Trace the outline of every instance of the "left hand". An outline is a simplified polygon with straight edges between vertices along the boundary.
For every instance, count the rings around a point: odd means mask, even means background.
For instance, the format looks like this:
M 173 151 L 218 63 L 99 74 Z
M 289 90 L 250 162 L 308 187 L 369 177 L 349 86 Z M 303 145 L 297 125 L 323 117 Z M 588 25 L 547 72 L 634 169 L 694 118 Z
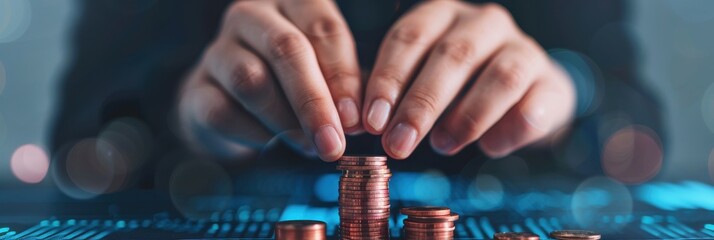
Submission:
M 372 134 L 383 134 L 382 143 L 385 150 L 392 158 L 401 159 L 408 157 L 428 132 L 432 132 L 430 141 L 433 148 L 444 155 L 454 155 L 469 144 L 477 140 L 485 153 L 493 157 L 499 157 L 549 135 L 572 119 L 575 102 L 575 92 L 570 79 L 560 67 L 552 61 L 536 41 L 522 32 L 504 7 L 496 4 L 477 5 L 455 1 L 428 1 L 416 7 L 399 20 L 392 28 L 383 42 L 367 86 L 362 117 L 365 129 Z

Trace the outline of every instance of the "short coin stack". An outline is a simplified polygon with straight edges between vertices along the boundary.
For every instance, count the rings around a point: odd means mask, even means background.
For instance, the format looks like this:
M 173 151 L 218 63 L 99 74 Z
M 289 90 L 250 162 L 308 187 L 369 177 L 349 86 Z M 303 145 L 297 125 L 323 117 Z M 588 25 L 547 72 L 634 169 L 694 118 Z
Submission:
M 431 240 L 436 239 L 453 239 L 455 227 L 454 221 L 458 220 L 459 215 L 450 211 L 450 209 L 446 207 L 407 207 L 400 210 L 401 213 L 407 215 L 407 217 L 404 221 L 404 237 L 408 240 L 418 240 L 427 239 Z
M 389 239 L 389 234 L 390 201 L 389 196 L 389 181 L 391 173 L 387 166 L 387 158 L 383 156 L 343 156 L 339 161 L 337 169 L 343 171 L 339 185 L 339 200 L 340 230 L 339 234 L 341 239 Z
M 291 221 L 283 221 L 276 223 L 275 228 L 275 240 L 292 240 L 299 239 L 322 240 L 326 240 L 326 226 L 325 222 L 320 221 L 306 220 L 295 220 Z

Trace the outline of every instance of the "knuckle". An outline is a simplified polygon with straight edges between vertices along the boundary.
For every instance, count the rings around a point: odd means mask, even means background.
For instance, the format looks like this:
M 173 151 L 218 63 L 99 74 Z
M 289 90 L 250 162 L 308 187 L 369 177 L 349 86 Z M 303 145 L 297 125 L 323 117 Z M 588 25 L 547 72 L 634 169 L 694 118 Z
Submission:
M 439 54 L 456 63 L 464 63 L 469 64 L 474 55 L 475 48 L 473 44 L 470 40 L 466 39 L 452 39 L 440 42 L 436 49 Z
M 269 41 L 269 45 L 272 53 L 272 56 L 277 59 L 288 60 L 294 58 L 303 54 L 307 50 L 307 45 L 304 40 L 302 36 L 298 33 L 290 32 L 285 33 L 279 33 L 272 36 Z
M 458 132 L 460 132 L 464 139 L 476 139 L 480 137 L 485 131 L 484 127 L 482 126 L 482 122 L 479 118 L 474 111 L 466 111 L 458 115 L 462 117 L 460 119 L 460 123 L 456 126 L 460 126 Z
M 375 79 L 376 79 L 380 81 L 385 81 L 394 86 L 402 86 L 406 85 L 407 81 L 406 77 L 402 74 L 401 74 L 396 70 L 392 68 L 382 68 L 375 71 L 374 74 Z
M 249 63 L 243 62 L 234 66 L 231 72 L 230 83 L 230 90 L 243 97 L 253 98 L 260 95 L 268 79 L 267 74 L 262 65 L 258 63 Z
M 217 101 L 212 105 L 207 107 L 203 116 L 204 120 L 205 127 L 216 129 L 220 129 L 225 126 L 229 118 L 230 107 L 227 101 Z
M 343 81 L 354 79 L 359 79 L 359 74 L 353 72 L 342 70 L 337 70 L 325 75 L 325 79 L 328 83 L 335 84 L 333 83 L 343 84 Z
M 437 104 L 438 98 L 435 94 L 430 91 L 417 88 L 410 91 L 410 97 L 411 103 L 415 108 L 427 113 L 432 114 L 437 113 Z
M 503 88 L 508 91 L 520 91 L 524 89 L 526 84 L 526 77 L 525 68 L 520 63 L 513 61 L 515 62 L 500 62 L 494 65 L 492 72 L 492 76 L 499 85 Z
M 308 36 L 314 39 L 329 38 L 343 34 L 346 30 L 346 27 L 339 20 L 332 17 L 319 17 L 311 21 L 308 25 L 305 32 Z
M 252 1 L 236 1 L 228 8 L 227 13 L 226 15 L 231 17 L 236 16 L 244 15 L 253 11 L 254 7 L 254 2 Z
M 489 17 L 491 17 L 497 20 L 497 21 L 501 21 L 510 23 L 514 21 L 513 20 L 510 12 L 507 8 L 500 4 L 496 3 L 487 3 L 482 5 L 482 9 L 485 15 Z
M 411 25 L 403 24 L 405 25 L 395 27 L 395 28 L 390 34 L 389 38 L 394 42 L 403 44 L 410 45 L 426 42 L 425 38 L 425 32 L 422 28 Z
M 304 97 L 300 98 L 303 99 L 298 108 L 298 112 L 301 114 L 310 115 L 319 112 L 324 105 L 325 107 L 325 102 L 329 100 L 326 97 L 317 95 L 318 94 L 305 94 Z

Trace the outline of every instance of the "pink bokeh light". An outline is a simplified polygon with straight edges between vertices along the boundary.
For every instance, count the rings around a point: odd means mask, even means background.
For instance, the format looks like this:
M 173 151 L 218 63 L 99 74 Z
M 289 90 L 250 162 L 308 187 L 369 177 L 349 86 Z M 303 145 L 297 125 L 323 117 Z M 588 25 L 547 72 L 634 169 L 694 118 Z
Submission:
M 43 149 L 38 146 L 31 144 L 25 144 L 27 145 L 20 146 L 12 155 L 10 163 L 13 174 L 20 180 L 26 183 L 38 183 L 42 181 L 47 174 L 49 166 L 49 160 L 47 155 Z
M 635 125 L 625 127 L 614 133 L 606 142 L 602 150 L 602 166 L 607 175 L 625 184 L 641 184 L 653 178 L 661 169 L 663 158 L 663 151 L 661 143 L 656 133 L 652 130 L 644 126 Z

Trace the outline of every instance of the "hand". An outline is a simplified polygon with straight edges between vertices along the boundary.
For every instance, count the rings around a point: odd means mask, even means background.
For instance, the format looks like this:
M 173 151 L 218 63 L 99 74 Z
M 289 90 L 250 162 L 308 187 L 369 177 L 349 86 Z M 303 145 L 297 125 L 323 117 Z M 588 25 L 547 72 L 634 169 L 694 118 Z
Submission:
M 329 161 L 335 160 L 343 154 L 345 147 L 344 132 L 356 132 L 361 130 L 359 116 L 362 91 L 355 45 L 348 28 L 338 9 L 332 1 L 326 0 L 305 1 L 281 0 L 265 1 L 239 1 L 231 5 L 227 11 L 217 39 L 205 51 L 203 57 L 182 88 L 179 105 L 180 121 L 188 140 L 201 147 L 229 157 L 242 157 L 263 146 L 276 135 L 284 136 L 293 144 L 307 150 L 316 149 L 321 159 Z M 282 133 L 301 128 L 305 134 L 300 137 Z
M 477 140 L 485 153 L 493 157 L 499 157 L 548 135 L 571 119 L 575 101 L 574 90 L 569 78 L 547 55 L 535 41 L 520 30 L 506 9 L 496 4 L 475 5 L 456 1 L 428 1 L 416 7 L 395 23 L 383 42 L 374 68 L 367 85 L 362 120 L 367 131 L 373 134 L 383 134 L 382 143 L 385 150 L 392 158 L 401 159 L 407 158 L 430 130 L 432 148 L 447 155 L 455 154 L 467 145 Z

